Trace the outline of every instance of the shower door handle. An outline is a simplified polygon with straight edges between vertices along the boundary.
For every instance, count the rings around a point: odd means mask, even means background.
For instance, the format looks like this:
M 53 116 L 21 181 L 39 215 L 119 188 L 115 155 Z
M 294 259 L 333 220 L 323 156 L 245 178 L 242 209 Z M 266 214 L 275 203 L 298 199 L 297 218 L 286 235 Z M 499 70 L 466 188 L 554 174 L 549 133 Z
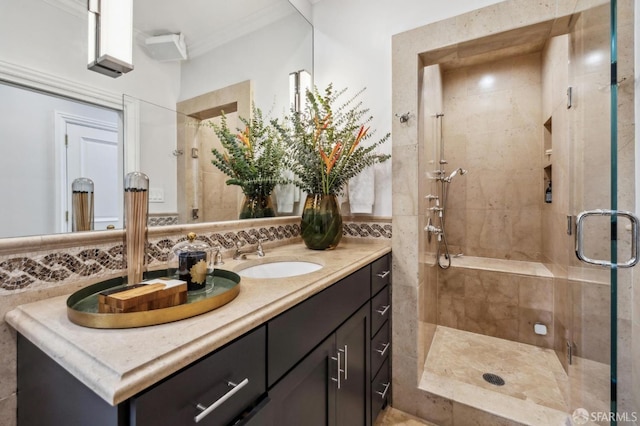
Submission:
M 581 261 L 598 266 L 611 267 L 612 263 L 606 260 L 598 260 L 587 257 L 584 252 L 584 222 L 587 217 L 592 216 L 620 216 L 628 218 L 631 223 L 631 257 L 623 263 L 617 263 L 616 266 L 620 268 L 627 268 L 635 266 L 638 262 L 638 253 L 637 253 L 639 242 L 639 220 L 637 216 L 631 212 L 619 210 L 609 210 L 599 209 L 581 212 L 576 219 L 576 246 L 575 250 L 577 256 Z

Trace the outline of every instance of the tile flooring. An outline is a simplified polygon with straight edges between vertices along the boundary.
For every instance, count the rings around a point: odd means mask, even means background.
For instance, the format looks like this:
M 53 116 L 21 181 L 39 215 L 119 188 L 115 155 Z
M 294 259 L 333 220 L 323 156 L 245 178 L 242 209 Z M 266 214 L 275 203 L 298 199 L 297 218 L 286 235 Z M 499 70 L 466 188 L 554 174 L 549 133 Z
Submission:
M 380 414 L 373 426 L 438 426 L 436 425 L 415 417 L 389 406 L 382 412 Z
M 553 350 L 484 335 L 477 334 L 442 326 L 437 326 L 425 366 L 420 388 L 458 403 L 479 409 L 516 422 L 527 424 L 562 424 L 573 410 L 579 407 L 585 408 L 589 411 L 608 411 L 608 365 L 575 357 L 568 377 Z M 506 383 L 502 386 L 497 386 L 482 379 L 485 372 L 499 375 Z
M 562 390 L 567 382 L 563 369 L 554 351 L 535 346 L 449 328 L 438 326 L 434 338 L 424 369 L 440 376 L 447 377 L 492 391 L 497 392 L 562 411 L 567 411 L 568 407 Z M 498 374 L 507 383 L 503 386 L 497 386 L 489 383 L 482 378 L 484 373 Z

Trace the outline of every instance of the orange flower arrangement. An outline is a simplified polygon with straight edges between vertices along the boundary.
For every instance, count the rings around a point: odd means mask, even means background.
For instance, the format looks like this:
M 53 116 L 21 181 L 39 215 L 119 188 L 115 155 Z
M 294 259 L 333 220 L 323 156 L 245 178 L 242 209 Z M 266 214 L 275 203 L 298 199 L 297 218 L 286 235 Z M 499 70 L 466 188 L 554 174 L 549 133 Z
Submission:
M 348 181 L 367 167 L 387 160 L 391 156 L 375 153 L 376 148 L 389 139 L 389 133 L 376 142 L 366 146 L 360 143 L 370 138 L 374 134 L 366 124 L 372 120 L 372 116 L 367 116 L 368 111 L 356 98 L 364 91 L 362 90 L 336 107 L 339 98 L 346 92 L 346 89 L 336 92 L 330 83 L 322 95 L 317 88 L 306 92 L 307 106 L 303 112 L 294 113 L 290 120 L 292 131 L 288 138 L 290 149 L 287 166 L 294 173 L 294 183 L 307 193 L 337 194 L 341 192 Z

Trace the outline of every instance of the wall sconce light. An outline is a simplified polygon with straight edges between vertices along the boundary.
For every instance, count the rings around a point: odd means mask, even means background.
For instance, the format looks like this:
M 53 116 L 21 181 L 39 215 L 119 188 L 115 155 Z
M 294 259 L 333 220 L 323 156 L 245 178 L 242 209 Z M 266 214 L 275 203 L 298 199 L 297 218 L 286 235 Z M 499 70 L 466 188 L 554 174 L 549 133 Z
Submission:
M 306 104 L 306 91 L 310 89 L 312 84 L 311 80 L 311 76 L 309 72 L 305 70 L 301 70 L 290 73 L 289 78 L 290 100 L 290 104 L 293 111 L 298 112 L 304 111 Z
M 133 40 L 132 36 L 133 30 L 133 5 L 132 0 L 88 0 L 88 69 L 116 78 L 133 69 L 132 60 Z

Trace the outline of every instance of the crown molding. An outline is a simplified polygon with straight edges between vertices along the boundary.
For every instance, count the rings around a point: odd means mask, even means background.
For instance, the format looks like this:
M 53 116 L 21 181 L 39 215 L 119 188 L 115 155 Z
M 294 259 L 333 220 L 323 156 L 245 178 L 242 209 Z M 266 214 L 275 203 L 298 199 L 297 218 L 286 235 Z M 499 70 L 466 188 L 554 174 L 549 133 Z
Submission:
M 41 71 L 23 66 L 0 60 L 0 80 L 2 80 L 59 95 L 84 101 L 118 110 L 123 110 L 121 94 L 100 89 L 93 86 L 81 83 Z

